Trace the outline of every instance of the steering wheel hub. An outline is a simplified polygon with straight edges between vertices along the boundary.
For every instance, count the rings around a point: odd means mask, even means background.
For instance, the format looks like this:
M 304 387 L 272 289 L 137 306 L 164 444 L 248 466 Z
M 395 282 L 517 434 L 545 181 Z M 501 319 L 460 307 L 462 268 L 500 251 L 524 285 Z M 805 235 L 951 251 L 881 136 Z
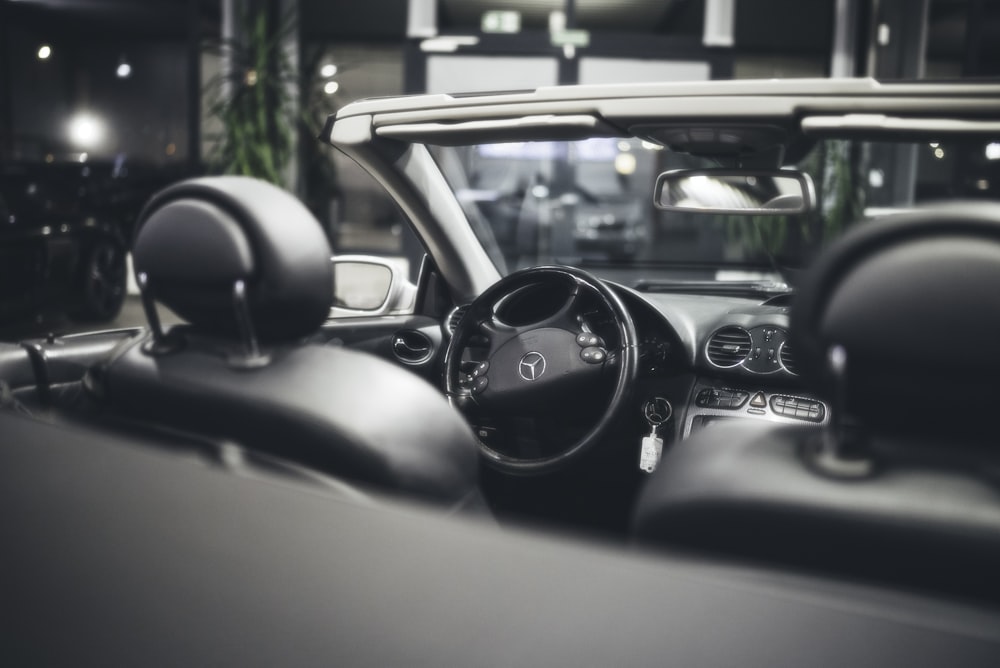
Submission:
M 525 332 L 514 336 L 498 346 L 496 351 L 489 360 L 488 384 L 478 396 L 483 403 L 514 405 L 536 402 L 556 401 L 572 389 L 573 384 L 595 379 L 600 377 L 601 366 L 586 362 L 582 357 L 574 332 L 552 327 L 547 327 Z

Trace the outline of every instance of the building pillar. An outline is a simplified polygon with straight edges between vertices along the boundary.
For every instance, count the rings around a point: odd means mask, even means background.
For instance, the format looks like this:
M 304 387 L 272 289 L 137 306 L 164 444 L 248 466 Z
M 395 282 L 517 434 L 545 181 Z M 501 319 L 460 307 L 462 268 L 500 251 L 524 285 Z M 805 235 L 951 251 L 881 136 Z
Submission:
M 703 36 L 703 45 L 707 47 L 733 47 L 735 42 L 735 0 L 705 0 L 705 6 Z
M 187 158 L 189 167 L 192 173 L 199 173 L 202 167 L 201 158 L 202 81 L 201 72 L 201 21 L 199 0 L 188 0 L 186 17 L 187 27 L 187 123 Z
M 925 68 L 928 20 L 930 0 L 873 0 L 868 70 L 869 75 L 881 80 L 916 79 L 923 78 Z M 899 145 L 891 147 L 874 147 L 871 157 L 871 168 L 881 170 L 885 178 L 882 188 L 872 190 L 868 205 L 903 207 L 911 205 L 914 200 L 918 159 L 916 146 Z

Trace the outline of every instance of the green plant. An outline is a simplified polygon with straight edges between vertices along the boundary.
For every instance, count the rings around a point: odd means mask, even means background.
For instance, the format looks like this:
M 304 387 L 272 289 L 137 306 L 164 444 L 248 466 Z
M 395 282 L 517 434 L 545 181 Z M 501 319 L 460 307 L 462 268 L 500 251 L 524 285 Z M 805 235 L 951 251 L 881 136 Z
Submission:
M 820 196 L 820 209 L 823 215 L 824 227 L 824 237 L 831 240 L 839 236 L 850 223 L 860 220 L 863 214 L 865 196 L 860 177 L 862 170 L 860 152 L 861 146 L 857 143 L 844 140 L 830 140 L 825 143 L 823 178 Z
M 298 74 L 285 51 L 284 42 L 295 29 L 297 17 L 288 13 L 278 22 L 270 21 L 266 7 L 245 9 L 240 20 L 240 30 L 237 38 L 221 40 L 207 47 L 228 61 L 230 66 L 206 82 L 204 93 L 209 101 L 208 114 L 222 123 L 214 148 L 207 158 L 212 172 L 258 177 L 284 187 L 286 167 L 293 156 L 297 111 L 292 92 L 298 88 Z
M 814 210 L 801 215 L 769 217 L 759 216 L 723 216 L 727 240 L 740 247 L 747 256 L 761 254 L 779 263 L 786 257 L 801 260 L 808 257 L 823 245 L 839 237 L 847 226 L 862 217 L 864 206 L 864 191 L 860 183 L 861 163 L 858 144 L 842 140 L 827 140 L 819 144 L 796 166 L 810 176 L 817 191 L 817 202 Z

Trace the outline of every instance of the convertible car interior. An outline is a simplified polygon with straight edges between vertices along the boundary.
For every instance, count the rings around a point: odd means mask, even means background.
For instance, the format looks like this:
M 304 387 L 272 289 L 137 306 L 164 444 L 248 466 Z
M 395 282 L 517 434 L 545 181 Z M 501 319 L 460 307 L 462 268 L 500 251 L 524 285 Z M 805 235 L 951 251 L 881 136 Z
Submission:
M 1000 466 L 996 407 L 1000 402 L 1000 209 L 989 150 L 1000 136 L 1000 85 L 801 80 L 566 87 L 483 95 L 433 95 L 358 101 L 330 118 L 321 138 L 353 159 L 393 198 L 423 246 L 415 285 L 389 285 L 387 295 L 412 295 L 410 302 L 337 315 L 340 259 L 309 210 L 278 187 L 244 177 L 205 177 L 178 182 L 153 196 L 137 222 L 131 252 L 148 326 L 0 343 L 0 467 L 7 542 L 1 570 L 9 654 L 33 663 L 67 660 L 69 646 L 83 662 L 344 663 L 348 665 L 997 665 L 1000 647 Z M 593 214 L 600 182 L 642 202 L 643 223 Z M 910 202 L 887 201 L 884 188 L 918 151 L 931 151 L 911 172 Z M 39 628 L 58 628 L 69 644 L 45 644 Z M 622 259 L 617 234 L 636 244 L 636 256 Z M 163 327 L 163 307 L 184 322 Z

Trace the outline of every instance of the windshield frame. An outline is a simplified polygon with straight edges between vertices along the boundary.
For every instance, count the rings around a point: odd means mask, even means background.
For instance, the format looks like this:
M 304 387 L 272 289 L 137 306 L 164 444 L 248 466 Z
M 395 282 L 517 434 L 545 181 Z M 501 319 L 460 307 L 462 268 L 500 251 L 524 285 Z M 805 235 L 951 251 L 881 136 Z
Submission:
M 354 102 L 329 118 L 322 137 L 360 163 L 396 199 L 453 289 L 461 296 L 475 296 L 507 269 L 472 233 L 472 224 L 424 142 L 453 145 L 477 139 L 534 140 L 545 138 L 618 137 L 637 135 L 646 139 L 667 139 L 679 129 L 739 124 L 766 125 L 792 138 L 806 136 L 800 133 L 802 118 L 843 118 L 859 110 L 871 115 L 905 116 L 911 121 L 905 132 L 908 138 L 931 139 L 941 130 L 941 119 L 974 121 L 1000 117 L 1000 84 L 879 83 L 868 79 L 825 80 L 721 81 L 678 84 L 628 84 L 605 86 L 564 86 L 514 93 L 453 96 L 421 95 Z M 857 128 L 839 128 L 835 119 L 822 129 L 811 128 L 809 138 L 838 136 Z M 901 132 L 874 127 L 863 130 L 868 138 L 899 137 Z

